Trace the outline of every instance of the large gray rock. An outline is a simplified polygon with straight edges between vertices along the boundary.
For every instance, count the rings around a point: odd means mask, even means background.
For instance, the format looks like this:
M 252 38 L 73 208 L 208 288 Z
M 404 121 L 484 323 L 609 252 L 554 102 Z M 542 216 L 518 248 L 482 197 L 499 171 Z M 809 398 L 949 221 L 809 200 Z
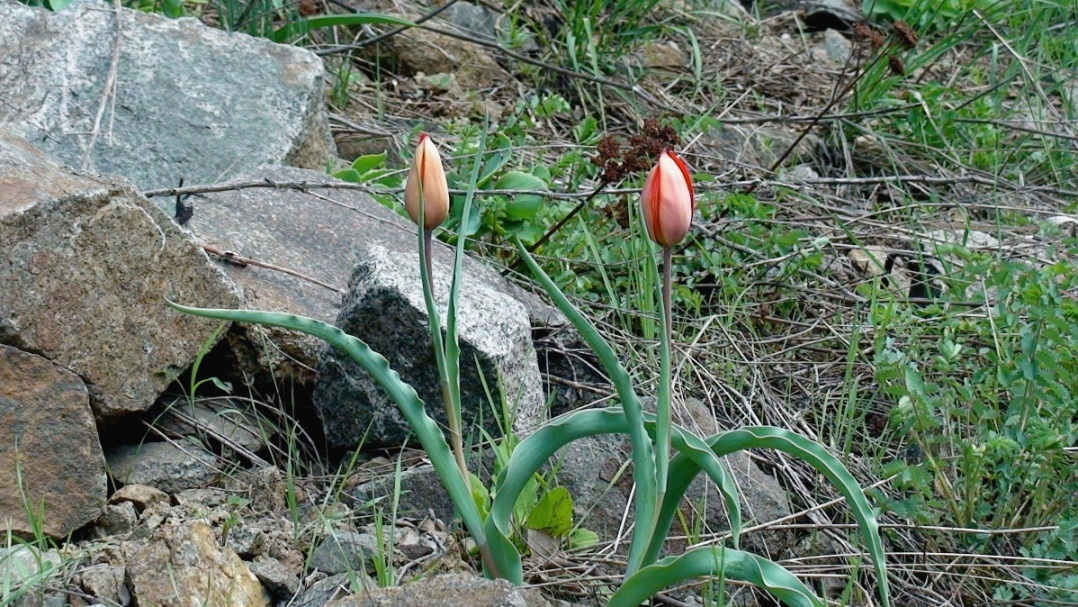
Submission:
M 269 603 L 269 597 L 257 579 L 235 553 L 219 546 L 209 525 L 201 521 L 161 525 L 146 544 L 124 543 L 124 551 L 128 565 L 127 574 L 132 594 L 139 605 L 155 605 L 161 607 L 184 607 L 204 605 L 228 605 L 234 607 L 266 607 Z
M 231 287 L 189 236 L 155 206 L 125 186 L 71 173 L 62 169 L 24 141 L 0 129 L 0 260 L 0 342 L 38 353 L 78 374 L 89 388 L 90 403 L 99 421 L 148 409 L 172 379 L 187 368 L 219 323 L 175 312 L 165 305 L 165 299 L 208 307 L 236 307 L 239 302 Z
M 203 242 L 235 255 L 289 270 L 295 274 L 253 265 L 220 264 L 227 275 L 243 290 L 248 308 L 293 313 L 333 323 L 365 340 L 410 381 L 416 381 L 433 414 L 442 409 L 425 322 L 426 314 L 419 284 L 415 225 L 357 190 L 250 188 L 210 194 L 193 201 L 194 213 L 188 225 Z M 508 401 L 516 404 L 519 429 L 541 421 L 543 400 L 536 354 L 531 339 L 531 321 L 552 314 L 535 297 L 527 298 L 487 267 L 466 257 L 463 268 L 467 278 L 461 295 L 462 368 L 471 420 L 485 400 L 472 355 L 478 354 L 490 387 L 498 386 L 496 370 L 501 371 Z M 354 447 L 373 417 L 380 421 L 367 439 L 388 444 L 401 441 L 408 432 L 398 414 L 361 370 L 332 351 L 320 368 L 316 397 L 333 447 Z M 232 345 L 246 371 L 268 368 L 277 376 L 310 383 L 325 346 L 321 339 L 243 324 L 233 328 Z M 241 176 L 238 180 L 323 184 L 337 181 L 320 172 L 269 166 Z M 454 250 L 437 241 L 434 247 L 434 271 L 443 311 Z M 355 269 L 357 283 L 342 311 L 342 293 Z
M 194 19 L 172 19 L 123 8 L 117 16 L 110 3 L 84 2 L 59 12 L 30 8 L 12 0 L 0 0 L 0 85 L 5 101 L 0 104 L 0 126 L 13 129 L 52 157 L 74 167 L 127 178 L 143 189 L 175 186 L 182 176 L 187 183 L 212 183 L 268 162 L 323 168 L 331 149 L 324 99 L 323 66 L 319 58 L 309 51 L 204 26 Z M 112 61 L 118 43 L 118 61 Z
M 36 523 L 52 538 L 62 538 L 98 517 L 104 511 L 107 487 L 104 462 L 85 384 L 77 375 L 36 355 L 0 345 L 0 521 L 5 521 L 5 528 L 25 538 L 33 538 Z M 27 508 L 34 512 L 35 521 L 28 519 Z
M 496 395 L 491 403 L 483 385 L 501 387 L 509 410 L 511 426 L 517 433 L 526 433 L 546 420 L 546 410 L 527 310 L 523 304 L 465 271 L 457 310 L 460 344 L 462 431 L 469 435 L 482 418 L 485 429 L 493 434 L 499 433 L 497 416 L 503 415 Z M 418 266 L 418 256 L 404 238 L 397 242 L 387 239 L 379 243 L 368 242 L 350 281 L 349 291 L 336 324 L 340 329 L 365 341 L 373 350 L 382 354 L 405 382 L 411 385 L 426 404 L 426 411 L 444 427 L 446 420 L 436 364 L 430 340 Z M 365 436 L 370 445 L 403 445 L 411 431 L 399 408 L 351 358 L 335 349 L 326 349 L 313 399 L 322 417 L 329 445 L 341 448 L 352 448 Z M 432 280 L 443 327 L 451 273 L 449 265 L 436 263 Z

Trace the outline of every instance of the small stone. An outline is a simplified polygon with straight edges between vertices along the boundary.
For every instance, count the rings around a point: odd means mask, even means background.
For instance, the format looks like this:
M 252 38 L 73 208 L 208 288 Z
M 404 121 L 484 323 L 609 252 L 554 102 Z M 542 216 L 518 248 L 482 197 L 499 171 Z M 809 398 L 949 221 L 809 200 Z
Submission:
M 310 568 L 319 570 L 331 575 L 348 572 L 361 572 L 366 571 L 369 561 L 378 551 L 378 543 L 376 537 L 370 534 L 344 531 L 334 531 L 316 548 L 310 559 Z
M 833 29 L 827 29 L 824 33 L 824 46 L 827 58 L 832 62 L 836 64 L 844 64 L 848 62 L 852 53 L 852 42 L 839 32 Z
M 259 557 L 248 566 L 251 571 L 277 600 L 285 600 L 295 595 L 299 590 L 299 577 L 300 569 L 291 567 L 276 559 L 263 557 Z
M 169 495 L 160 490 L 150 486 L 134 483 L 125 485 L 116 491 L 109 499 L 109 504 L 119 504 L 124 502 L 128 502 L 132 503 L 140 514 L 149 507 L 157 505 L 169 506 L 170 502 Z
M 79 572 L 79 585 L 83 591 L 99 601 L 108 604 L 117 604 L 126 606 L 131 603 L 131 596 L 125 582 L 125 568 L 106 564 L 88 566 Z
M 378 607 L 389 605 L 396 607 L 427 607 L 435 605 L 439 607 L 549 607 L 550 603 L 535 589 L 517 588 L 504 579 L 491 580 L 472 574 L 445 574 L 419 580 L 403 586 L 386 588 L 375 588 L 327 603 L 325 607 Z
M 262 553 L 264 549 L 266 538 L 262 530 L 243 523 L 241 523 L 228 529 L 225 535 L 225 544 L 243 558 L 248 559 L 252 558 Z
M 92 534 L 98 538 L 110 536 L 125 535 L 131 533 L 135 528 L 138 522 L 138 513 L 136 507 L 133 503 L 125 501 L 115 504 L 106 505 L 105 513 L 95 521 L 95 527 Z
M 219 546 L 209 525 L 200 520 L 182 524 L 166 524 L 156 530 L 148 543 L 128 547 L 127 570 L 132 592 L 140 605 L 156 605 L 160 607 L 186 607 L 192 605 L 228 605 L 234 607 L 268 607 L 268 597 L 258 580 L 234 552 Z

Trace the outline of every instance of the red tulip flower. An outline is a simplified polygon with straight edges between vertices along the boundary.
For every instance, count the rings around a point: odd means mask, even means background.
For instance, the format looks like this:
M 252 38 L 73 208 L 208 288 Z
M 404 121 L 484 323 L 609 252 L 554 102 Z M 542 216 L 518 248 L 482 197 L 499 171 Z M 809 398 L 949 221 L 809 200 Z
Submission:
M 449 214 L 449 192 L 443 165 L 437 148 L 425 132 L 420 137 L 406 182 L 404 199 L 406 209 L 413 222 L 420 224 L 420 205 L 423 201 L 423 229 L 432 230 L 440 225 Z
M 673 151 L 663 151 L 657 163 L 646 179 L 641 197 L 642 213 L 649 237 L 655 242 L 664 247 L 671 247 L 681 241 L 689 231 L 695 207 L 695 199 L 693 183 L 687 166 Z

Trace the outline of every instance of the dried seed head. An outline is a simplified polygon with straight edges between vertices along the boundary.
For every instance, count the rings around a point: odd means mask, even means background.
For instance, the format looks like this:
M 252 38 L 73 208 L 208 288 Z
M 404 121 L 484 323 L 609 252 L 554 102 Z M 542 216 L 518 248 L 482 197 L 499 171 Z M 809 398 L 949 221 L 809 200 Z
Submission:
M 897 39 L 904 48 L 909 49 L 915 48 L 918 42 L 918 35 L 911 26 L 902 20 L 896 20 L 893 24 L 893 28 Z
M 906 76 L 907 74 L 906 68 L 902 59 L 896 55 L 890 55 L 888 58 L 888 62 L 891 69 L 896 75 Z
M 866 23 L 858 23 L 853 26 L 855 35 L 857 39 L 868 42 L 874 49 L 879 49 L 886 43 L 886 39 L 883 33 Z

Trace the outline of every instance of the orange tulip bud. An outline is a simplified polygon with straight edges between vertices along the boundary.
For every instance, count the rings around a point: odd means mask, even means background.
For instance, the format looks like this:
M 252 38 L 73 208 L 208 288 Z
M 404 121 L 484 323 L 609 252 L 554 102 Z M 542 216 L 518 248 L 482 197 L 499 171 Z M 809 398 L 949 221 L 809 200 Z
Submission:
M 424 229 L 433 230 L 445 220 L 449 212 L 449 195 L 446 177 L 438 150 L 428 135 L 424 133 L 420 137 L 406 182 L 404 198 L 406 210 L 413 221 L 419 226 L 420 220 L 420 202 L 424 202 Z
M 674 152 L 663 151 L 656 166 L 651 170 L 644 184 L 641 199 L 641 209 L 649 237 L 655 242 L 665 247 L 673 246 L 683 239 L 690 229 L 695 206 L 695 200 L 693 183 L 687 166 Z

